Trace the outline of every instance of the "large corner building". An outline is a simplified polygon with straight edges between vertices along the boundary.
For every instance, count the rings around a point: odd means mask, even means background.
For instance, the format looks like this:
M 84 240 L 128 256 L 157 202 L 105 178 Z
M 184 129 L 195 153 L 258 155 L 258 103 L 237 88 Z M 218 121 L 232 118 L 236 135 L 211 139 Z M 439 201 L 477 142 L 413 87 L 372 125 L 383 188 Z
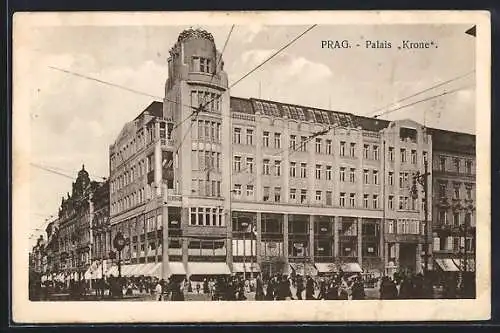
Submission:
M 390 121 L 367 118 L 345 113 L 258 99 L 231 97 L 223 61 L 209 32 L 191 29 L 182 32 L 170 52 L 164 102 L 154 102 L 125 126 L 110 148 L 110 234 L 108 245 L 119 230 L 128 241 L 122 252 L 122 275 L 154 275 L 165 278 L 174 275 L 198 276 L 247 272 L 316 274 L 340 267 L 345 270 L 360 270 L 390 273 L 396 269 L 420 272 L 426 259 L 432 268 L 433 229 L 430 220 L 433 215 L 432 176 L 428 179 L 428 218 L 424 216 L 424 194 L 421 185 L 412 193 L 413 177 L 417 171 L 424 172 L 424 160 L 433 165 L 433 140 L 429 130 L 412 120 Z

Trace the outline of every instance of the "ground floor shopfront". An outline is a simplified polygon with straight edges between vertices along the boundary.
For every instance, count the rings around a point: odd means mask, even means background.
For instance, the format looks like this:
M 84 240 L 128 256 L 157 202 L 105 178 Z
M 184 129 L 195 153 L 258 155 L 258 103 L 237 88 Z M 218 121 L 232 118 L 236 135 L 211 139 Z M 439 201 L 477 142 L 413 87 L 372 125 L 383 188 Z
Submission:
M 314 275 L 347 270 L 390 275 L 394 271 L 403 269 L 417 273 L 421 269 L 422 242 L 421 229 L 407 227 L 409 221 L 384 220 L 373 215 L 356 216 L 284 213 L 232 210 L 230 215 L 222 206 L 189 207 L 171 206 L 166 209 L 160 205 L 140 209 L 129 214 L 127 218 L 111 226 L 109 237 L 95 237 L 96 240 L 103 239 L 110 243 L 117 231 L 123 232 L 127 244 L 121 253 L 122 276 L 153 276 L 164 278 L 173 275 L 196 277 L 231 274 L 246 274 L 253 275 L 259 271 L 269 276 L 277 273 L 288 274 Z M 117 259 L 97 259 L 97 263 L 107 261 L 105 275 L 118 276 Z M 104 270 L 95 267 L 95 276 L 101 276 Z M 110 244 L 94 244 L 94 246 L 110 248 Z

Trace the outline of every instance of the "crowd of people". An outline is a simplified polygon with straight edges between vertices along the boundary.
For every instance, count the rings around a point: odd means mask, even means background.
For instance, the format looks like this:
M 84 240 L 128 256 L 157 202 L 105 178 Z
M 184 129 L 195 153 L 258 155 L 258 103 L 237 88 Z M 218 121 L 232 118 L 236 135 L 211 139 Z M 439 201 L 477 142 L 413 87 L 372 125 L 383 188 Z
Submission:
M 358 300 L 366 298 L 365 288 L 369 288 L 378 292 L 380 299 L 420 299 L 435 298 L 434 288 L 436 284 L 435 280 L 420 274 L 408 274 L 396 273 L 392 277 L 386 276 L 373 280 L 367 280 L 366 275 L 340 272 L 325 276 L 291 275 L 277 274 L 267 276 L 260 273 L 253 277 L 238 275 L 213 276 L 199 277 L 194 281 L 183 276 L 173 276 L 165 280 L 154 277 L 143 276 L 137 277 L 116 277 L 112 276 L 92 281 L 72 279 L 68 282 L 46 281 L 40 285 L 42 298 L 46 298 L 48 294 L 60 292 L 68 292 L 70 298 L 76 299 L 89 295 L 94 295 L 103 298 L 121 298 L 125 296 L 149 295 L 151 299 L 162 301 L 184 301 L 187 294 L 203 294 L 201 299 L 208 300 L 243 301 L 250 298 L 257 301 L 274 300 Z M 462 290 L 468 291 L 462 286 L 470 284 L 466 278 L 458 282 L 455 278 L 449 278 L 441 283 L 443 291 L 439 298 L 447 298 L 468 297 Z

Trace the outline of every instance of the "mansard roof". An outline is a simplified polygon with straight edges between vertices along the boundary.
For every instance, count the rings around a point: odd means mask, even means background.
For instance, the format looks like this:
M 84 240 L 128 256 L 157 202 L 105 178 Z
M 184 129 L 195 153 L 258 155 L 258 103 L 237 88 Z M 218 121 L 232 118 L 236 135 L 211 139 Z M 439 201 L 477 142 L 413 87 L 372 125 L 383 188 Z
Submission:
M 355 128 L 359 127 L 364 130 L 373 131 L 379 131 L 387 127 L 390 122 L 385 120 L 358 116 L 348 113 L 311 107 L 273 101 L 251 98 L 247 99 L 238 97 L 231 97 L 230 102 L 230 107 L 232 112 L 240 112 L 250 114 L 254 114 L 258 112 L 263 115 L 282 118 L 286 116 L 289 119 L 294 119 L 300 121 L 306 121 L 328 125 Z

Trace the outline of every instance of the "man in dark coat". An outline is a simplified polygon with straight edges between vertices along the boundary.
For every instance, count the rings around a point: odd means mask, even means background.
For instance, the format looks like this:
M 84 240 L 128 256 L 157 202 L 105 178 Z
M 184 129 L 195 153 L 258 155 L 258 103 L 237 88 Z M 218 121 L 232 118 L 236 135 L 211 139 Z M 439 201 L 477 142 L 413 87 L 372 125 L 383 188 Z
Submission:
M 263 300 L 264 296 L 263 283 L 261 274 L 260 273 L 257 275 L 256 282 L 256 289 L 255 300 L 258 301 Z
M 306 285 L 306 300 L 313 300 L 315 299 L 314 294 L 315 281 L 309 276 L 307 276 Z

